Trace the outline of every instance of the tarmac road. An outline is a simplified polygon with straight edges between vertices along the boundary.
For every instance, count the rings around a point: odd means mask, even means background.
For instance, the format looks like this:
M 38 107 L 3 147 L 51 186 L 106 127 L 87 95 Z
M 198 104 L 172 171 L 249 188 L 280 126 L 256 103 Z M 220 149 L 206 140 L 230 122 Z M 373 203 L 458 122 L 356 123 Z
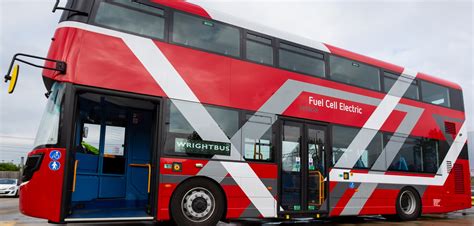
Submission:
M 434 226 L 457 225 L 474 225 L 474 208 L 466 211 L 466 216 L 459 212 L 439 215 L 430 215 L 422 216 L 418 221 L 408 222 L 393 222 L 387 221 L 383 218 L 377 216 L 365 217 L 333 218 L 329 220 L 320 220 L 292 222 L 277 222 L 267 223 L 263 225 L 283 224 L 284 225 L 320 225 L 343 226 L 381 225 L 414 226 Z M 21 214 L 18 209 L 18 198 L 0 198 L 0 226 L 9 226 L 24 225 L 39 226 L 48 225 L 46 220 L 28 217 Z M 138 222 L 133 224 L 127 223 L 113 223 L 112 225 L 120 226 L 121 225 L 132 225 L 141 226 L 152 225 L 148 222 Z M 257 225 L 250 222 L 237 222 L 229 224 L 221 223 L 218 226 L 237 225 Z M 110 223 L 106 223 L 96 224 L 68 224 L 71 225 L 86 225 L 90 226 L 95 225 L 110 225 Z

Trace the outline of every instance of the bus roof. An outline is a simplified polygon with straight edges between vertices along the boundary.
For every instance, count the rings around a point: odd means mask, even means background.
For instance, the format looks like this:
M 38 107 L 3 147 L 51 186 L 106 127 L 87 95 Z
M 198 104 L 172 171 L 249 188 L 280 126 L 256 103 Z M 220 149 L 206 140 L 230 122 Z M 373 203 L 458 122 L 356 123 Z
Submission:
M 347 50 L 314 40 L 269 27 L 227 14 L 210 8 L 205 8 L 196 4 L 188 2 L 184 0 L 177 0 L 173 1 L 165 0 L 151 0 L 154 2 L 169 7 L 193 14 L 219 21 L 243 28 L 260 33 L 268 35 L 305 46 L 344 57 L 358 61 L 398 73 L 403 73 L 404 67 L 393 64 L 356 53 Z M 418 78 L 440 84 L 452 88 L 461 90 L 461 86 L 453 82 L 433 76 L 418 72 Z

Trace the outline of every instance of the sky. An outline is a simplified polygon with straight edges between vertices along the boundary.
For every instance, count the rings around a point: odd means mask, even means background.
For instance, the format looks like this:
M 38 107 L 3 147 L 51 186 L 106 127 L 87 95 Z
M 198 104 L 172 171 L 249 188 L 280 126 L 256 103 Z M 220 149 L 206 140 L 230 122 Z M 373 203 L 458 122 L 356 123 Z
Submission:
M 229 1 L 225 0 L 213 1 L 192 0 L 203 5 L 241 18 L 340 47 L 345 49 L 449 80 L 461 84 L 464 90 L 468 128 L 471 133 L 471 141 L 474 134 L 474 57 L 474 39 L 473 35 L 474 17 L 473 2 L 469 0 L 459 1 L 452 0 L 440 1 L 386 1 L 382 0 L 362 1 L 348 0 L 304 1 L 300 0 L 284 1 Z M 13 95 L 7 95 L 7 85 L 0 82 L 0 161 L 16 162 L 31 149 L 46 101 L 45 90 L 41 76 L 41 70 L 22 66 L 17 89 Z M 13 53 L 22 52 L 46 57 L 50 41 L 58 22 L 60 13 L 50 13 L 55 1 L 49 0 L 0 0 L 0 70 L 2 77 L 7 71 Z

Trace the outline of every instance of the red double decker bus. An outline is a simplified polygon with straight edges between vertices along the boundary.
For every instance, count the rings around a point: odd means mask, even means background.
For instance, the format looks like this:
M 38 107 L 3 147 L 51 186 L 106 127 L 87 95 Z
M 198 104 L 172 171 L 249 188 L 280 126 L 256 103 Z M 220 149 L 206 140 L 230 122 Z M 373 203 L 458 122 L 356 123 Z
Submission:
M 243 218 L 277 218 L 350 216 L 378 214 L 403 220 L 415 219 L 422 214 L 441 213 L 470 208 L 471 199 L 465 118 L 461 88 L 457 84 L 328 45 L 246 22 L 216 11 L 183 1 L 146 0 L 71 0 L 63 7 L 54 7 L 64 11 L 50 48 L 42 74 L 47 91 L 48 101 L 36 139 L 34 150 L 29 153 L 20 190 L 20 209 L 23 214 L 59 223 L 85 221 L 142 220 L 159 221 L 173 220 L 179 225 L 212 225 L 219 221 Z M 7 80 L 11 80 L 10 93 L 14 90 L 18 69 L 14 61 L 27 62 L 28 55 L 20 54 L 14 57 Z

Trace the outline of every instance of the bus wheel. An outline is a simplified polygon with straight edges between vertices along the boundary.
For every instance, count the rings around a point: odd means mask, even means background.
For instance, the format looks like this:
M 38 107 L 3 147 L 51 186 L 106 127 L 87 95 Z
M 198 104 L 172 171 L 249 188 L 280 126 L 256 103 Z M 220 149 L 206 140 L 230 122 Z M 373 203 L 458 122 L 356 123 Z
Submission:
M 177 188 L 174 193 L 171 200 L 170 209 L 171 216 L 174 222 L 178 225 L 216 225 L 223 216 L 225 207 L 223 194 L 215 184 L 208 180 L 202 179 L 192 179 L 189 181 L 184 183 Z
M 396 209 L 397 213 L 396 217 L 400 220 L 405 221 L 414 220 L 418 218 L 420 216 L 421 212 L 421 201 L 419 196 L 416 190 L 412 188 L 408 187 L 402 189 L 398 195 L 396 205 Z

